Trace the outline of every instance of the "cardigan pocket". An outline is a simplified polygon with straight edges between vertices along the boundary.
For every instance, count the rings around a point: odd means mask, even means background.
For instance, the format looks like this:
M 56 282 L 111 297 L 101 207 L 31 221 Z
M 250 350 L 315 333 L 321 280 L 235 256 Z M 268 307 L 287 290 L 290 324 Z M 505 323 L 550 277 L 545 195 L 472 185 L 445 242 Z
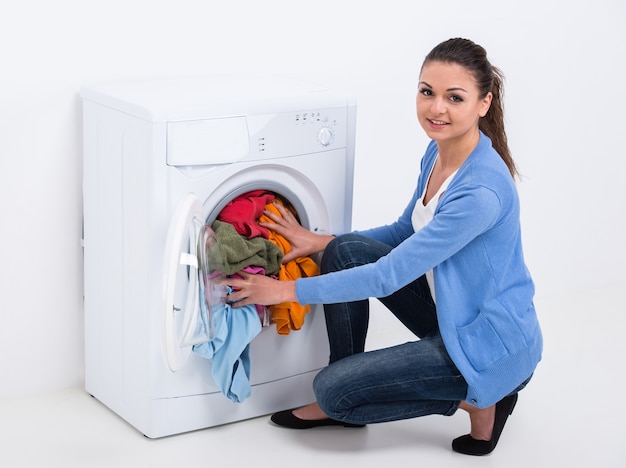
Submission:
M 476 371 L 483 371 L 497 361 L 508 354 L 506 347 L 489 321 L 483 314 L 479 314 L 473 322 L 465 326 L 458 329 L 460 344 L 467 358 Z

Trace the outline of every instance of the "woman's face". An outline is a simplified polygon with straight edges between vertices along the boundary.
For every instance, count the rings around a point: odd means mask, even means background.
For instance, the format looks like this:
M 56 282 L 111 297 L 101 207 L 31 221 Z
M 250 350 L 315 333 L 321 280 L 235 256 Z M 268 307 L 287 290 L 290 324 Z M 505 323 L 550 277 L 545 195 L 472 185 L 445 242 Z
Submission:
M 427 62 L 423 67 L 421 72 L 416 101 L 417 116 L 420 124 L 429 137 L 439 142 L 450 142 L 461 141 L 466 137 L 473 137 L 477 135 L 479 118 L 486 114 L 490 106 L 492 97 L 491 93 L 481 99 L 474 76 L 459 64 L 436 62 Z

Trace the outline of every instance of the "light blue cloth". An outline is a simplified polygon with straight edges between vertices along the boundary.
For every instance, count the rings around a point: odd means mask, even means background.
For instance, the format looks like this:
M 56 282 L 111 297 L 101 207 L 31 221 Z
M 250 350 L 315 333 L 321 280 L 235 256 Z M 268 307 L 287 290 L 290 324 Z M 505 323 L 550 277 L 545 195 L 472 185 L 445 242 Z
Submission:
M 254 305 L 240 307 L 235 310 L 228 304 L 218 304 L 213 307 L 210 319 L 213 325 L 213 337 L 207 342 L 194 345 L 192 349 L 195 354 L 212 362 L 211 374 L 215 382 L 227 398 L 236 403 L 241 403 L 251 394 L 250 375 L 250 358 L 249 345 L 252 340 L 262 329 L 258 314 Z M 199 281 L 200 289 L 201 322 L 199 326 L 203 328 L 202 332 L 209 337 L 209 316 L 204 297 L 205 292 L 203 282 Z M 227 292 L 231 292 L 229 287 Z

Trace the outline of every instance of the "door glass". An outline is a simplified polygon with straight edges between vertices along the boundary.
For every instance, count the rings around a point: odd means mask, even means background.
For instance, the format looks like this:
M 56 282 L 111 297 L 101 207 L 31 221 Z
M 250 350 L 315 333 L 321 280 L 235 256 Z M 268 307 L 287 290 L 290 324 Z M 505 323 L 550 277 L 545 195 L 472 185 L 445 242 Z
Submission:
M 222 258 L 214 232 L 205 224 L 202 203 L 191 193 L 178 205 L 169 229 L 166 243 L 165 296 L 163 323 L 164 349 L 166 362 L 171 371 L 178 371 L 190 357 L 193 346 L 210 341 L 213 337 L 211 319 L 215 308 L 224 306 L 226 288 L 219 280 L 223 274 Z
M 196 344 L 210 341 L 214 336 L 212 314 L 219 308 L 225 307 L 226 286 L 218 280 L 225 277 L 224 273 L 223 258 L 220 251 L 215 234 L 209 225 L 203 224 L 199 232 L 197 246 L 197 258 L 199 262 L 198 280 L 199 284 L 199 309 L 198 317 L 199 321 L 195 341 L 189 344 Z

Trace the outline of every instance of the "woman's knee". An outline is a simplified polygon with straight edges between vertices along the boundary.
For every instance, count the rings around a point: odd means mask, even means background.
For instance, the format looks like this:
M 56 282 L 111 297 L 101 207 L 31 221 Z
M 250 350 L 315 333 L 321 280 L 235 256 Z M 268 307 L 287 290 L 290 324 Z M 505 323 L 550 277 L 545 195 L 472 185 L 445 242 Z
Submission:
M 377 242 L 355 233 L 347 233 L 339 236 L 332 240 L 327 246 L 323 254 L 320 266 L 321 272 L 325 273 L 342 270 L 350 268 L 375 261 L 382 256 L 378 251 L 381 248 L 377 246 Z
M 338 271 L 344 268 L 340 260 L 346 255 L 344 255 L 346 243 L 346 237 L 354 235 L 350 234 L 345 234 L 336 237 L 327 245 L 323 253 L 320 266 L 321 273 L 326 273 L 334 271 Z

